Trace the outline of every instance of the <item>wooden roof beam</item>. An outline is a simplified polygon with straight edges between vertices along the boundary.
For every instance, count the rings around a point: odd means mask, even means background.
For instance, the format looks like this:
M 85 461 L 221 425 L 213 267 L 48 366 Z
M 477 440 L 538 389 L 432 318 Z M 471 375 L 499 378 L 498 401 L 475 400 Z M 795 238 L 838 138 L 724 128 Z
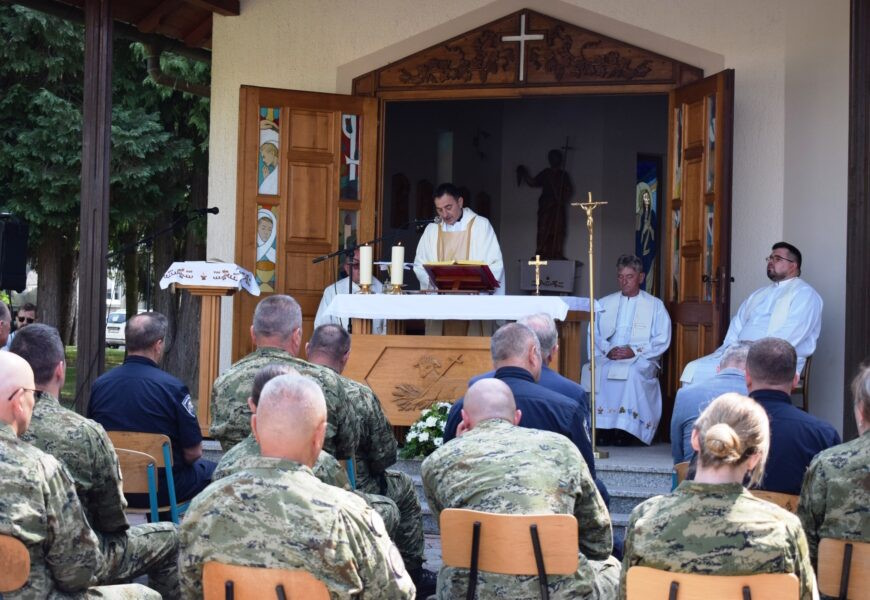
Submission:
M 212 28 L 213 16 L 209 15 L 197 25 L 183 35 L 183 40 L 186 45 L 193 47 L 199 47 L 203 46 L 205 41 L 211 38 Z
M 240 13 L 240 4 L 239 0 L 184 0 L 189 4 L 223 16 L 238 16 Z
M 143 33 L 153 33 L 160 25 L 164 17 L 174 10 L 181 4 L 181 0 L 163 0 L 136 23 L 136 27 Z

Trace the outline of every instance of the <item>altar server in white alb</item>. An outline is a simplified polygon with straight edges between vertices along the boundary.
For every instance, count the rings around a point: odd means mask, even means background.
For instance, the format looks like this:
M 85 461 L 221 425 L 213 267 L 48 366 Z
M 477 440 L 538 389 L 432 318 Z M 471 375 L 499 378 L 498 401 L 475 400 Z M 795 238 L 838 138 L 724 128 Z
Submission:
M 661 416 L 661 391 L 657 376 L 660 366 L 660 357 L 669 347 L 671 336 L 671 322 L 663 303 L 657 298 L 639 289 L 645 277 L 640 259 L 633 255 L 621 255 L 617 262 L 619 291 L 600 299 L 601 312 L 596 313 L 596 429 L 618 429 L 629 433 L 646 444 L 650 444 Z M 589 364 L 583 368 L 584 387 L 589 388 Z
M 464 200 L 456 186 L 450 183 L 443 183 L 437 187 L 433 195 L 436 212 L 441 223 L 432 223 L 427 226 L 418 244 L 414 264 L 414 271 L 420 283 L 421 290 L 432 288 L 428 275 L 423 267 L 424 263 L 458 260 L 480 261 L 487 264 L 500 285 L 494 293 L 505 294 L 504 268 L 501 250 L 494 231 L 488 219 L 463 206 Z
M 753 341 L 766 337 L 774 337 L 786 340 L 794 347 L 797 354 L 797 372 L 802 371 L 807 358 L 814 353 L 821 328 L 822 299 L 814 289 L 800 278 L 802 258 L 800 251 L 794 246 L 786 242 L 778 242 L 772 246 L 771 254 L 766 259 L 766 273 L 772 283 L 755 291 L 744 301 L 731 321 L 723 344 L 712 354 L 700 358 L 687 364 L 681 376 L 681 382 L 685 384 L 701 382 L 715 375 L 718 362 L 729 347 L 739 341 Z
M 314 324 L 315 328 L 325 324 L 332 324 L 341 325 L 345 330 L 349 330 L 351 318 L 340 318 L 327 315 L 327 309 L 334 298 L 340 294 L 358 293 L 360 289 L 359 285 L 360 271 L 360 251 L 356 248 L 352 261 L 345 264 L 344 270 L 350 276 L 352 284 L 349 284 L 348 277 L 342 278 L 325 288 L 315 318 Z M 372 332 L 377 335 L 382 335 L 386 333 L 386 321 L 382 319 L 374 319 L 372 325 Z M 382 284 L 377 278 L 373 276 L 371 289 L 373 293 L 380 294 L 384 291 Z

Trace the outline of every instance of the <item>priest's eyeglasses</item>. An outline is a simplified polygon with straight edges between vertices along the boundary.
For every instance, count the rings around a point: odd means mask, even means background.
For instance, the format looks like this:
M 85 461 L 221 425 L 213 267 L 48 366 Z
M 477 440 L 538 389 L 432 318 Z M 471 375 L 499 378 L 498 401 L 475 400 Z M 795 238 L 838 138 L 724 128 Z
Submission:
M 766 263 L 772 261 L 778 263 L 785 261 L 790 263 L 794 263 L 796 261 L 777 255 L 771 255 L 765 258 Z
M 7 401 L 12 401 L 19 393 L 24 392 L 30 392 L 36 397 L 40 393 L 39 390 L 24 387 L 20 387 L 13 391 L 7 399 Z

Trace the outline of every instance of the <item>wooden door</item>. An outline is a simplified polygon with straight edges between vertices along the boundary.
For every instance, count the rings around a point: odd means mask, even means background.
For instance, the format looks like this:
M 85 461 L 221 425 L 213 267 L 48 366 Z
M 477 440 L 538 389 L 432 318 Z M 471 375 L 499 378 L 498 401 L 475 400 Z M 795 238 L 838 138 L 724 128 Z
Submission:
M 340 268 L 336 259 L 312 264 L 313 259 L 374 235 L 378 119 L 377 100 L 371 98 L 243 86 L 240 92 L 240 106 L 235 259 L 237 264 L 255 273 L 262 294 L 257 298 L 243 291 L 235 297 L 233 316 L 233 362 L 253 349 L 249 332 L 255 305 L 272 292 L 292 295 L 302 306 L 304 341 L 310 337 L 317 308 L 325 286 L 334 281 Z
M 670 93 L 669 176 L 669 194 L 665 214 L 664 279 L 664 298 L 673 323 L 673 334 L 665 372 L 667 396 L 673 400 L 683 367 L 690 361 L 711 352 L 720 344 L 727 330 L 730 298 L 730 245 L 734 70 L 727 70 L 676 89 Z M 670 415 L 663 415 L 662 423 L 668 424 Z

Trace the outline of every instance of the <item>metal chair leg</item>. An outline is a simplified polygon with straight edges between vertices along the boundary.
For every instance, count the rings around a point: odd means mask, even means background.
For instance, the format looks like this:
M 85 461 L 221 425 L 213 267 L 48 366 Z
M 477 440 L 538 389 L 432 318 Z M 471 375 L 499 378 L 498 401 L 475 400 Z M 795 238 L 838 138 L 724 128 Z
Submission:
M 678 591 L 679 587 L 679 583 L 673 580 L 670 585 L 669 592 L 668 600 L 677 600 Z
M 853 546 L 850 542 L 845 544 L 840 586 L 839 600 L 847 600 L 847 592 L 848 592 Z
M 233 581 L 225 581 L 225 600 L 234 600 L 234 586 Z
M 539 537 L 537 525 L 533 523 L 530 527 L 530 532 L 534 553 L 539 579 L 540 592 L 542 600 L 549 600 L 547 576 Z
M 752 600 L 751 591 L 749 587 L 750 586 L 744 586 L 742 589 L 742 596 L 743 600 Z
M 279 584 L 276 586 L 276 590 L 277 600 L 287 600 L 284 587 L 283 584 Z
M 474 600 L 476 589 L 478 574 L 478 567 L 481 525 L 480 521 L 475 521 L 473 525 L 472 551 L 471 554 L 471 566 L 469 576 L 469 583 L 467 591 L 466 600 Z

